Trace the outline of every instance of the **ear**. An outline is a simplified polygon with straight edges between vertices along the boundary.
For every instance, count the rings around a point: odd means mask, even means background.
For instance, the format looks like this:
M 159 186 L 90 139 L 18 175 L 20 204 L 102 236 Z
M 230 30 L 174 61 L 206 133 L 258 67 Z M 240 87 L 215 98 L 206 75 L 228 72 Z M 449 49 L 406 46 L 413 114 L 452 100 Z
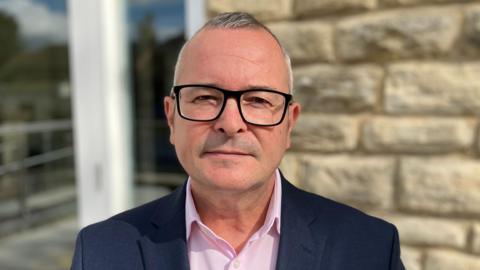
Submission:
M 170 131 L 170 135 L 169 140 L 170 138 L 170 143 L 174 145 L 174 123 L 175 105 L 175 101 L 172 97 L 168 96 L 167 95 L 164 99 L 164 109 L 167 122 Z
M 290 105 L 289 104 L 288 113 L 288 117 L 287 136 L 287 149 L 290 148 L 291 144 L 291 133 L 294 127 L 299 116 L 301 111 L 301 107 L 299 103 L 298 103 L 295 102 Z

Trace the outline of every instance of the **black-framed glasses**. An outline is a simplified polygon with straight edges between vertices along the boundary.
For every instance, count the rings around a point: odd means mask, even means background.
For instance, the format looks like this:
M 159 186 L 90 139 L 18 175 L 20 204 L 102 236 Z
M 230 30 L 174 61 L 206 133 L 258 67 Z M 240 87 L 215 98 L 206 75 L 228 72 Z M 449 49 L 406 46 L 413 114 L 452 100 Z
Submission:
M 197 84 L 190 84 L 186 85 L 181 85 L 173 86 L 173 91 L 179 113 L 182 118 L 193 121 L 198 121 L 203 122 L 216 120 L 222 113 L 229 97 L 234 98 L 237 102 L 238 108 L 241 116 L 244 121 L 250 124 L 262 126 L 274 126 L 280 124 L 284 118 L 288 107 L 292 102 L 292 95 L 274 90 L 266 89 L 252 89 L 236 91 L 227 90 L 213 86 Z

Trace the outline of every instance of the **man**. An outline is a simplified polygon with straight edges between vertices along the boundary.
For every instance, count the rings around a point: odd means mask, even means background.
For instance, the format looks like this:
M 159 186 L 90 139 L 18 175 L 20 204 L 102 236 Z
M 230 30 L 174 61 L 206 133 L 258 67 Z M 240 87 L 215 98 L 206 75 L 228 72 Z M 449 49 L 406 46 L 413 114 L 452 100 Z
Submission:
M 357 269 L 403 269 L 399 256 L 398 234 L 394 226 L 346 206 L 295 188 L 281 175 L 277 168 L 286 150 L 290 145 L 290 135 L 300 112 L 300 106 L 292 100 L 292 78 L 289 58 L 274 35 L 247 13 L 226 13 L 213 18 L 182 48 L 177 64 L 172 95 L 164 99 L 165 111 L 171 132 L 170 141 L 175 147 L 179 161 L 189 175 L 186 185 L 167 196 L 83 229 L 78 236 L 72 269 L 98 270 L 111 269 L 292 269 L 350 270 Z

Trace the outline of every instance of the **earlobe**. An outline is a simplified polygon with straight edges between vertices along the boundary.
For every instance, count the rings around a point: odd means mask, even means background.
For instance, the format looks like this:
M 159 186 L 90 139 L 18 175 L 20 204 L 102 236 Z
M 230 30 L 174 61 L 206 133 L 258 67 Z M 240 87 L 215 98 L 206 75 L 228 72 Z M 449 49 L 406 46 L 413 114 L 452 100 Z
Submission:
M 170 97 L 168 96 L 164 98 L 164 110 L 167 122 L 170 132 L 170 143 L 174 145 L 174 121 L 175 105 L 174 100 Z
M 289 133 L 292 131 L 299 116 L 301 111 L 301 107 L 300 104 L 295 102 L 291 104 L 289 110 L 288 109 L 289 125 Z
M 300 104 L 296 103 L 292 103 L 289 108 L 288 111 L 288 116 L 287 145 L 287 149 L 290 148 L 291 144 L 291 133 L 301 112 L 301 108 Z

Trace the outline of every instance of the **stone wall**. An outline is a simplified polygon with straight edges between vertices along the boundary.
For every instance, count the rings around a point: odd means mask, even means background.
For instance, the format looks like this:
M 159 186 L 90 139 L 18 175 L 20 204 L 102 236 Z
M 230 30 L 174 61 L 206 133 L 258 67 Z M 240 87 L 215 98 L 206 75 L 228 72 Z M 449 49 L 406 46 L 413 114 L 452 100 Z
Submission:
M 293 146 L 282 163 L 283 172 L 298 185 L 312 191 L 349 204 L 390 221 L 398 227 L 401 239 L 403 260 L 408 270 L 480 269 L 480 137 L 479 133 L 480 97 L 480 1 L 423 0 L 208 0 L 209 15 L 225 11 L 240 10 L 251 12 L 267 24 L 284 44 L 293 59 L 295 83 L 295 99 L 303 105 L 303 111 L 293 135 Z

